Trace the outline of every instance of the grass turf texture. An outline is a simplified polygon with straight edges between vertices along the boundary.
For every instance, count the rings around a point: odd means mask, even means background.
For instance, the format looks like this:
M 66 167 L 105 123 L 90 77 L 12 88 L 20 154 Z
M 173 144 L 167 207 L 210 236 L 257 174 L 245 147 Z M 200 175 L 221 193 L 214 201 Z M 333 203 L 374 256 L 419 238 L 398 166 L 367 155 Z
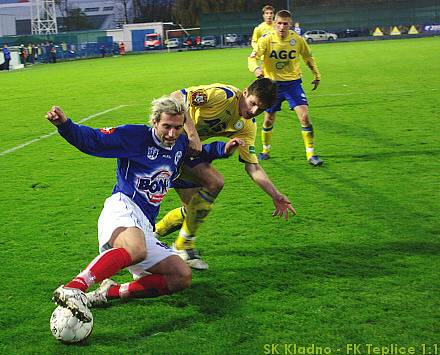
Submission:
M 317 138 L 317 151 L 326 162 L 321 169 L 306 165 L 298 120 L 285 108 L 278 116 L 274 132 L 272 158 L 262 164 L 279 189 L 289 196 L 299 214 L 287 222 L 271 219 L 272 202 L 250 181 L 236 157 L 215 163 L 227 181 L 210 217 L 200 230 L 199 246 L 210 265 L 210 271 L 193 273 L 193 286 L 180 294 L 160 298 L 116 303 L 110 309 L 94 309 L 95 325 L 91 338 L 84 345 L 66 346 L 56 341 L 49 332 L 49 316 L 55 307 L 50 301 L 52 290 L 74 277 L 97 253 L 96 222 L 105 198 L 110 195 L 114 180 L 115 161 L 85 156 L 55 135 L 0 157 L 1 194 L 1 227 L 0 350 L 2 354 L 44 353 L 267 354 L 269 344 L 292 344 L 329 347 L 332 353 L 345 353 L 346 344 L 360 343 L 367 354 L 365 344 L 411 346 L 421 355 L 422 344 L 439 343 L 440 292 L 439 187 L 440 38 L 321 45 L 311 46 L 324 78 L 318 90 L 311 93 L 311 74 L 305 69 L 304 86 L 308 94 Z M 129 105 L 92 119 L 85 124 L 96 127 L 145 122 L 150 100 L 185 86 L 222 81 L 243 88 L 253 79 L 246 67 L 247 48 L 206 51 L 130 56 L 35 66 L 18 72 L 0 73 L 1 152 L 53 131 L 43 116 L 52 105 L 60 105 L 75 121 L 119 105 Z M 163 204 L 162 213 L 179 205 L 177 195 L 172 191 Z M 114 280 L 127 283 L 131 276 L 123 271 Z M 261 127 L 262 116 L 256 119 Z

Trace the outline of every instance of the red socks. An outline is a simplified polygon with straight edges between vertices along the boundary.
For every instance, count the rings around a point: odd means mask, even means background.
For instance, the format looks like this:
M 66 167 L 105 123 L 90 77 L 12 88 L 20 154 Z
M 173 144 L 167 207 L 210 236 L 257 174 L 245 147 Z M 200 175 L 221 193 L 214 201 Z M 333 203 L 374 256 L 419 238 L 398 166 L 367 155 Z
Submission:
M 114 249 L 110 249 L 99 255 L 74 279 L 72 281 L 65 285 L 65 287 L 76 288 L 81 290 L 84 292 L 92 285 L 112 276 L 122 269 L 126 268 L 132 264 L 132 258 L 126 250 L 122 248 L 118 248 Z
M 111 299 L 114 298 L 151 298 L 169 294 L 171 293 L 168 288 L 164 275 L 155 274 L 144 276 L 138 280 L 120 285 L 111 286 L 107 293 L 107 298 Z

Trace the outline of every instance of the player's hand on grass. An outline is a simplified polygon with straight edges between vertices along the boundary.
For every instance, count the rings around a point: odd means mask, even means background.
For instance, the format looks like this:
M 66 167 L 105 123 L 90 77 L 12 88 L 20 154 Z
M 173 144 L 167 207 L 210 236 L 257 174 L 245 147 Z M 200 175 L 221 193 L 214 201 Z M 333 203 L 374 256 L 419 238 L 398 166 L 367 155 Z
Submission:
M 276 195 L 273 199 L 273 202 L 275 206 L 275 211 L 273 212 L 273 216 L 277 216 L 280 218 L 282 217 L 287 221 L 289 217 L 289 211 L 294 215 L 296 215 L 296 211 L 289 200 L 285 195 L 279 194 L 280 195 Z
M 47 112 L 46 117 L 53 125 L 58 126 L 66 122 L 67 121 L 67 117 L 60 107 L 56 106 L 53 106 L 49 112 Z
M 320 83 L 320 80 L 316 79 L 311 82 L 311 83 L 313 86 L 312 90 L 316 90 L 318 87 Z
M 244 147 L 245 146 L 245 142 L 242 139 L 238 138 L 233 138 L 226 143 L 225 150 L 225 154 L 229 155 L 233 154 L 236 149 L 240 146 Z

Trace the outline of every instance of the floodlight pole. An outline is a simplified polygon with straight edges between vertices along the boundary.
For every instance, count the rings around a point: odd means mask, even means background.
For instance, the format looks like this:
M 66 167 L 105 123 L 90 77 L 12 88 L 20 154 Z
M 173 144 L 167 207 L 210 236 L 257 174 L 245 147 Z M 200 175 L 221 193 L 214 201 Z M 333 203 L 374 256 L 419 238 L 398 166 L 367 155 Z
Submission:
M 55 4 L 55 0 L 35 0 L 35 4 L 36 10 L 34 15 L 33 8 L 33 4 L 31 1 L 31 26 L 32 34 L 54 34 L 58 33 Z

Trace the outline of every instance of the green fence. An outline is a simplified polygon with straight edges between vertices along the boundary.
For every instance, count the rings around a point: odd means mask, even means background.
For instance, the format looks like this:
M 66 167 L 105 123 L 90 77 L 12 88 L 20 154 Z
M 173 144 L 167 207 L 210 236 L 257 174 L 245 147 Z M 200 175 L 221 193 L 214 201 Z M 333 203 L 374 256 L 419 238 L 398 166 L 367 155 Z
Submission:
M 100 42 L 102 38 L 107 36 L 105 31 L 79 31 L 77 32 L 70 32 L 46 35 L 38 35 L 6 36 L 0 37 L 0 44 L 7 43 L 11 46 L 17 46 L 21 45 L 36 44 L 48 42 L 59 43 L 79 44 L 80 43 L 95 43 Z
M 403 26 L 433 24 L 440 24 L 440 0 L 394 1 L 389 0 L 380 2 L 361 5 L 353 5 L 311 6 L 291 6 L 295 22 L 299 22 L 303 30 L 319 29 L 334 30 L 342 30 L 348 28 L 364 28 L 373 29 L 377 27 Z M 245 36 L 249 36 L 256 25 L 262 21 L 260 11 L 252 13 L 230 13 L 202 14 L 200 24 L 203 35 L 223 35 L 227 33 L 236 33 Z

